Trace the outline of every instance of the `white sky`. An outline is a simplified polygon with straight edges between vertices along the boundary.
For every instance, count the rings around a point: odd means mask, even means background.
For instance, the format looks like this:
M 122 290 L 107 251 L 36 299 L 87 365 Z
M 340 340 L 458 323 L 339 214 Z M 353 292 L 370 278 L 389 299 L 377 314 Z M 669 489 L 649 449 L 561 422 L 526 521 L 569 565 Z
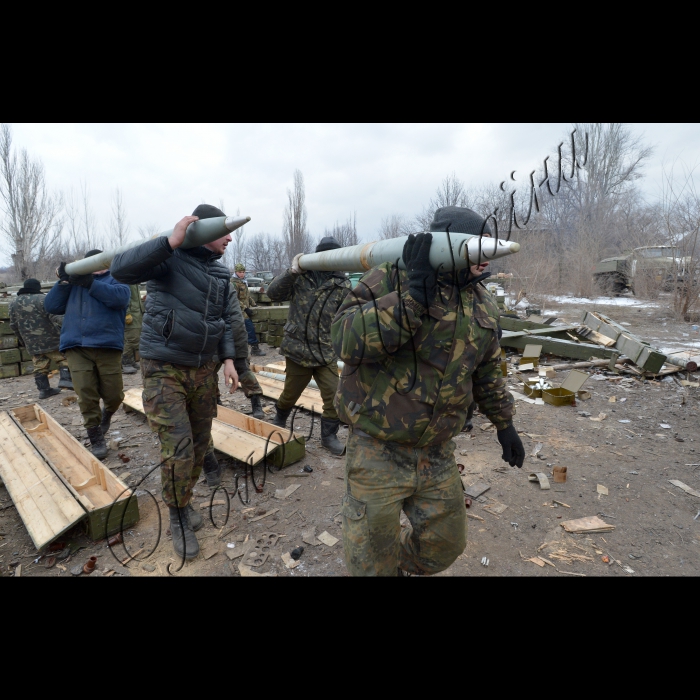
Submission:
M 247 229 L 248 238 L 262 231 L 280 235 L 282 217 L 294 170 L 299 167 L 305 178 L 309 229 L 315 240 L 337 220 L 343 221 L 356 210 L 359 235 L 365 240 L 374 240 L 382 218 L 395 212 L 413 216 L 427 203 L 444 176 L 454 171 L 467 185 L 503 180 L 516 169 L 516 181 L 527 176 L 571 129 L 568 123 L 528 124 L 27 124 L 12 124 L 15 145 L 42 159 L 51 188 L 79 191 L 80 180 L 87 180 L 97 221 L 106 228 L 110 215 L 110 198 L 116 186 L 121 189 L 134 237 L 137 226 L 153 222 L 167 230 L 203 200 L 217 206 L 222 198 L 228 215 L 240 212 L 253 218 Z M 656 197 L 663 163 L 680 157 L 692 165 L 700 162 L 700 126 L 696 124 L 631 124 L 632 129 L 657 148 L 641 184 L 648 198 Z M 7 254 L 0 256 L 0 262 L 7 263 Z

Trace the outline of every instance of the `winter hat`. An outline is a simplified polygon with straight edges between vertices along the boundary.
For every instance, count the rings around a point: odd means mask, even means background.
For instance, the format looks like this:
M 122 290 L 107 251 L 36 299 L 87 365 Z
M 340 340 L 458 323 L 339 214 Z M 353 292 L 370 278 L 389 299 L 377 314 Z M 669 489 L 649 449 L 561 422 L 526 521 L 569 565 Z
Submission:
M 241 263 L 236 263 L 234 269 L 237 272 L 242 271 L 246 272 L 246 266 Z
M 491 234 L 491 230 L 484 218 L 469 208 L 452 206 L 438 208 L 435 212 L 433 221 L 430 226 L 430 231 L 446 231 L 448 226 L 451 233 L 461 233 L 474 235 Z
M 94 249 L 87 252 L 84 257 L 85 258 L 91 257 L 95 255 L 101 254 L 103 251 L 98 249 Z
M 205 204 L 199 204 L 192 213 L 193 216 L 196 216 L 200 219 L 204 219 L 227 216 L 219 209 L 211 205 Z
M 30 278 L 24 281 L 23 288 L 18 291 L 18 294 L 42 294 L 40 281 L 34 278 Z
M 317 246 L 315 252 L 321 252 L 329 250 L 341 248 L 340 244 L 337 241 L 333 236 L 327 236 L 322 238 L 320 242 Z

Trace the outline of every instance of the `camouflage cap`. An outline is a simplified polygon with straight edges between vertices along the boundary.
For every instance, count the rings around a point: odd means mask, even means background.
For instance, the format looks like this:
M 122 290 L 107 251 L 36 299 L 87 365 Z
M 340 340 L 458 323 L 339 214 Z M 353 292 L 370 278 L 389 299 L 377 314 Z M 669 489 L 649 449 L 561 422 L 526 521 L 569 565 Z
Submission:
M 237 272 L 242 271 L 246 271 L 246 269 L 245 265 L 241 263 L 236 263 L 234 269 Z

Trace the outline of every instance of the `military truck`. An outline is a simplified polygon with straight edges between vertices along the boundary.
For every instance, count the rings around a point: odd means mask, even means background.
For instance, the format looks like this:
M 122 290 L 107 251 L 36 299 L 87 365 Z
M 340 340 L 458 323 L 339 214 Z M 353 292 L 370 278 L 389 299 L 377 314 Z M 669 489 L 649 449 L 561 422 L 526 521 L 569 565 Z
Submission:
M 643 246 L 619 256 L 604 259 L 597 264 L 593 271 L 594 280 L 604 290 L 618 295 L 628 290 L 635 294 L 635 282 L 639 288 L 641 282 L 669 292 L 676 283 L 684 280 L 689 259 L 680 257 L 678 249 L 674 246 Z

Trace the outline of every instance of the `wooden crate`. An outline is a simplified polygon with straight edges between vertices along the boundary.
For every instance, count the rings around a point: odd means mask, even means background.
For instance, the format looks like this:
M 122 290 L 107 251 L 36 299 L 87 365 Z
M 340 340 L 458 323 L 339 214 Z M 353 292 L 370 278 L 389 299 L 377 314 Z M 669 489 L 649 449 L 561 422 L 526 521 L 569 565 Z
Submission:
M 25 362 L 30 361 L 32 360 L 32 356 L 29 352 L 25 347 L 21 347 L 23 348 L 20 348 L 20 354 L 21 362 Z
M 0 319 L 8 319 L 9 317 L 9 304 L 7 303 L 0 303 Z
M 5 335 L 7 336 L 0 336 L 0 349 L 10 349 L 18 347 L 18 340 L 16 336 Z
M 20 364 L 14 364 L 12 365 L 0 365 L 0 378 L 5 378 L 16 377 L 20 375 Z
M 26 442 L 23 448 L 25 452 L 31 452 L 31 447 L 40 456 L 51 471 L 58 479 L 63 488 L 55 492 L 53 500 L 64 504 L 72 498 L 81 508 L 82 513 L 77 517 L 63 531 L 83 519 L 87 521 L 88 536 L 94 540 L 99 540 L 135 524 L 139 520 L 138 503 L 132 491 L 36 403 L 10 410 L 9 416 L 20 430 Z M 37 547 L 45 546 L 50 540 L 41 544 L 35 540 Z M 23 518 L 29 530 L 31 525 Z M 30 521 L 34 523 L 34 517 L 30 515 Z
M 15 348 L 3 350 L 0 350 L 0 365 L 6 365 L 15 364 L 20 362 L 20 354 L 19 349 L 15 347 Z
M 5 335 L 16 335 L 10 325 L 9 321 L 0 321 L 0 336 Z
M 34 366 L 32 361 L 20 362 L 20 374 L 24 376 L 24 375 L 28 375 L 34 373 Z
M 217 416 L 212 423 L 212 438 L 215 449 L 229 456 L 254 466 L 267 459 L 268 463 L 281 468 L 300 460 L 305 456 L 305 437 L 282 430 L 266 422 L 218 405 Z M 125 391 L 124 406 L 143 413 L 142 389 L 135 388 Z

